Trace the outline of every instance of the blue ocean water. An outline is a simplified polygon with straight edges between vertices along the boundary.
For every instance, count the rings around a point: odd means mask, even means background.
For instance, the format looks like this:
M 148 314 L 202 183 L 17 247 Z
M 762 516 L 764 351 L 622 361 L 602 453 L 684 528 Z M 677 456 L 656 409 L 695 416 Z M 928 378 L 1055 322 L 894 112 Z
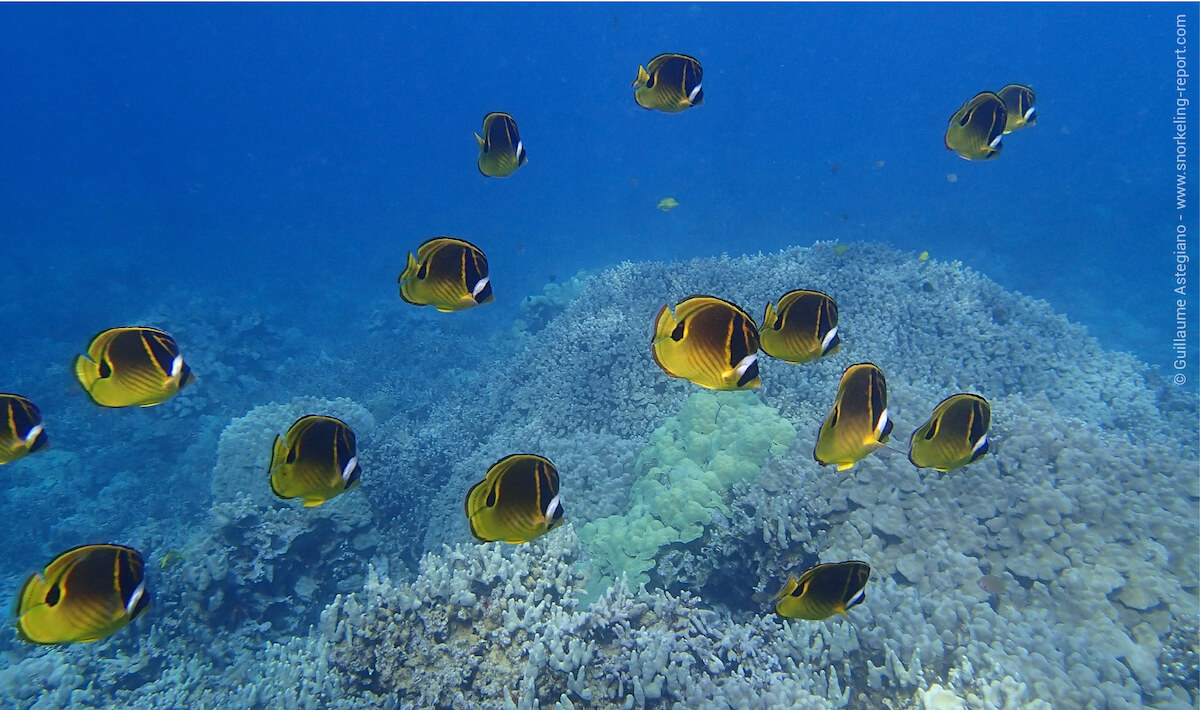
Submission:
M 7 504 L 48 522 L 4 564 L 4 595 L 49 556 L 84 539 L 117 538 L 132 524 L 161 528 L 155 542 L 180 546 L 182 526 L 205 518 L 217 435 L 252 407 L 301 395 L 366 397 L 377 381 L 411 383 L 411 390 L 372 412 L 377 418 L 426 406 L 439 378 L 471 379 L 486 362 L 489 338 L 505 337 L 523 299 L 576 274 L 622 263 L 775 252 L 796 245 L 886 243 L 914 261 L 922 250 L 938 261 L 959 261 L 1005 287 L 1045 301 L 1112 350 L 1125 351 L 1169 376 L 1176 373 L 1176 225 L 1198 232 L 1195 207 L 1176 210 L 1176 15 L 1196 21 L 1195 4 L 1043 4 L 406 3 L 402 4 L 33 4 L 0 6 L 0 141 L 0 283 L 0 391 L 22 391 L 40 404 L 65 459 L 43 474 L 32 459 L 2 468 Z M 99 411 L 78 392 L 68 365 L 96 331 L 148 319 L 170 324 L 201 379 L 214 382 L 191 416 Z M 402 321 L 396 283 L 407 253 L 436 234 L 467 238 L 487 251 L 497 303 L 449 317 L 429 313 L 387 343 L 363 340 Z M 998 160 L 964 161 L 942 145 L 947 118 L 969 97 L 1011 83 L 1029 84 L 1037 93 L 1038 125 L 1007 136 Z M 666 50 L 696 56 L 704 64 L 704 105 L 677 115 L 644 111 L 631 98 L 637 67 Z M 517 119 L 530 161 L 508 179 L 484 179 L 475 167 L 480 120 L 490 111 L 506 111 Z M 1196 390 L 1198 306 L 1187 284 L 1185 393 Z M 448 334 L 464 345 L 432 352 L 422 333 Z M 670 212 L 655 208 L 667 196 L 680 203 Z M 126 472 L 110 481 L 95 471 Z
M 31 307 L 83 319 L 89 308 L 111 308 L 112 294 L 69 307 L 71 296 L 113 283 L 140 293 L 248 282 L 279 298 L 311 303 L 315 295 L 376 295 L 389 290 L 407 249 L 435 234 L 453 234 L 486 242 L 504 296 L 527 295 L 548 279 L 620 261 L 766 251 L 815 240 L 884 242 L 974 266 L 1006 286 L 1045 299 L 1112 346 L 1163 366 L 1170 360 L 1174 170 L 1171 134 L 1175 6 L 1146 4 L 733 5 L 665 4 L 15 6 L 4 9 L 2 57 L 6 67 L 2 201 L 6 270 L 48 286 L 6 331 L 38 341 L 63 322 L 29 316 Z M 1002 160 L 968 164 L 940 145 L 947 118 L 969 96 L 1015 81 L 1037 90 L 1039 126 L 1009 138 Z M 633 105 L 629 83 L 638 65 L 666 48 L 703 57 L 705 110 L 660 116 Z M 484 114 L 497 109 L 517 116 L 531 164 L 512 180 L 483 180 L 474 170 L 474 132 Z M 668 215 L 653 210 L 668 195 L 683 206 Z

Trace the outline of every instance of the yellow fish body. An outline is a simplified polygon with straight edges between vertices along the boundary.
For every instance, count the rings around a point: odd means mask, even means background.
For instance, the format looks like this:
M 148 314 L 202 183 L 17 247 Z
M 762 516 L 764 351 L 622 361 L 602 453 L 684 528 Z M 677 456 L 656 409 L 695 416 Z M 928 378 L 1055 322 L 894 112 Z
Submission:
M 944 139 L 945 146 L 967 160 L 985 160 L 998 156 L 1001 149 L 1001 140 L 1007 121 L 1007 112 L 1003 101 L 993 92 L 982 92 L 967 102 L 954 113 L 949 122 Z
M 355 487 L 359 482 L 361 474 L 356 448 L 356 437 L 350 427 L 337 418 L 318 415 L 307 415 L 297 420 L 288 430 L 286 437 L 276 437 L 269 466 L 269 481 L 273 494 L 282 499 L 303 498 L 305 507 L 317 506 Z
M 491 466 L 482 481 L 473 485 L 466 495 L 464 509 L 473 537 L 485 542 L 502 540 L 514 544 L 528 542 L 541 536 L 561 523 L 563 512 L 559 489 L 559 474 L 554 465 L 543 457 L 531 454 L 513 454 L 502 459 Z
M 675 113 L 703 103 L 702 70 L 700 62 L 692 57 L 680 54 L 666 53 L 654 57 L 646 67 L 639 66 L 637 77 L 632 85 L 635 89 L 635 100 L 638 105 L 646 109 Z
M 755 389 L 761 385 L 758 363 L 759 335 L 753 319 L 744 311 L 732 303 L 711 296 L 695 295 L 677 304 L 674 314 L 665 304 L 656 319 L 652 351 L 656 363 L 670 376 L 685 379 L 708 389 L 719 390 Z
M 985 398 L 972 394 L 955 394 L 938 404 L 929 419 L 910 436 L 909 460 L 919 468 L 931 468 L 944 472 L 961 468 L 986 454 L 988 450 L 988 430 L 990 426 L 990 404 Z
M 0 465 L 11 462 L 46 448 L 48 443 L 39 409 L 28 398 L 13 394 L 0 394 L 0 436 Z
M 479 145 L 480 153 L 477 163 L 480 173 L 489 177 L 507 177 L 529 161 L 523 142 L 520 138 L 516 122 L 510 114 L 493 111 L 485 116 L 482 127 L 483 135 L 475 134 Z
M 762 350 L 768 355 L 794 364 L 807 363 L 836 352 L 840 344 L 838 332 L 838 311 L 836 303 L 832 298 L 822 292 L 803 290 L 794 290 L 783 295 L 778 302 L 778 309 L 768 301 L 759 333 Z
M 787 582 L 776 596 L 776 612 L 783 617 L 810 620 L 824 620 L 835 614 L 846 615 L 849 609 L 865 601 L 865 587 L 870 575 L 870 567 L 866 562 L 848 561 L 838 563 L 820 564 L 802 573 L 798 578 L 790 575 Z
M 668 197 L 661 199 L 657 205 L 657 209 L 664 212 L 669 212 L 680 204 L 672 197 Z
M 1033 90 L 1025 85 L 1010 84 L 1002 88 L 997 95 L 1004 104 L 1006 111 L 1006 123 L 1003 133 L 1007 134 L 1025 127 L 1035 125 L 1036 121 L 1035 96 Z
M 148 608 L 151 599 L 146 589 L 143 558 L 137 551 L 123 546 L 101 544 L 77 547 L 66 551 L 54 558 L 41 573 L 31 575 L 20 590 L 16 607 L 18 636 L 24 641 L 41 644 L 52 644 L 97 641 L 121 629 Z
M 443 312 L 460 311 L 493 301 L 494 297 L 490 282 L 487 258 L 479 248 L 464 240 L 447 237 L 436 237 L 420 245 L 415 256 L 409 252 L 406 267 L 398 279 L 402 299 L 409 303 L 420 306 L 430 305 Z
M 106 407 L 151 406 L 161 404 L 195 381 L 195 377 L 185 362 L 174 339 L 163 331 L 147 327 L 121 327 L 106 330 L 95 336 L 88 347 L 87 354 L 76 356 L 74 363 L 75 376 L 95 404 Z
M 823 465 L 835 464 L 839 471 L 846 470 L 887 442 L 893 426 L 888 414 L 886 381 L 880 369 L 871 363 L 853 364 L 845 370 L 840 381 L 834 405 L 820 428 L 814 450 L 814 459 Z

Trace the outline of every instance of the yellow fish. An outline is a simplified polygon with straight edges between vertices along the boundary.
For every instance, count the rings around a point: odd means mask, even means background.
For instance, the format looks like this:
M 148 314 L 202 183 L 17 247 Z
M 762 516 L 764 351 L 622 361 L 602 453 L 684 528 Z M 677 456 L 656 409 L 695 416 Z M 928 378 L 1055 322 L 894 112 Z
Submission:
M 767 304 L 760 333 L 762 351 L 770 356 L 795 364 L 807 363 L 836 352 L 840 344 L 838 333 L 838 309 L 835 301 L 824 293 L 806 290 L 794 290 L 783 295 L 778 301 L 778 313 L 772 302 Z
M 118 545 L 98 544 L 78 547 L 65 551 L 53 559 L 42 572 L 29 577 L 17 596 L 17 632 L 23 641 L 40 644 L 52 644 L 95 641 L 106 637 L 124 627 L 148 608 L 151 599 L 146 589 L 143 558 L 136 550 Z
M 668 305 L 664 305 L 656 319 L 652 350 L 655 361 L 669 376 L 686 379 L 707 389 L 720 390 L 754 389 L 761 385 L 758 364 L 759 333 L 753 319 L 744 311 L 732 303 L 711 296 L 698 295 L 687 298 L 677 305 L 673 315 Z
M 1003 133 L 1007 134 L 1025 127 L 1035 125 L 1036 121 L 1035 98 L 1033 90 L 1029 87 L 1015 84 L 1010 84 L 1002 88 L 997 95 L 1004 104 L 1006 111 L 1006 123 Z
M 11 462 L 46 448 L 48 443 L 39 410 L 28 398 L 13 394 L 0 394 L 0 436 L 0 465 Z
M 856 463 L 887 442 L 893 426 L 888 414 L 886 381 L 880 369 L 871 363 L 862 363 L 849 366 L 842 375 L 833 408 L 821 425 L 814 450 L 814 459 L 823 465 L 836 464 L 839 471 L 850 469 Z
M 1007 121 L 1007 112 L 1003 101 L 993 92 L 981 92 L 963 105 L 950 119 L 944 138 L 945 146 L 967 160 L 983 160 L 993 158 L 999 155 L 1001 148 L 1001 140 Z
M 858 561 L 847 561 L 838 563 L 820 564 L 802 573 L 799 578 L 792 576 L 776 596 L 776 612 L 783 617 L 810 620 L 824 620 L 835 614 L 846 615 L 849 609 L 865 601 L 865 587 L 870 575 L 870 567 L 867 563 Z
M 990 426 L 990 404 L 985 398 L 972 394 L 955 394 L 945 399 L 936 406 L 930 418 L 911 435 L 909 459 L 917 468 L 931 468 L 944 472 L 960 468 L 982 457 L 988 450 L 988 430 Z
M 398 279 L 402 299 L 409 303 L 420 306 L 433 305 L 438 311 L 445 312 L 465 310 L 494 300 L 488 269 L 488 260 L 479 248 L 464 240 L 447 237 L 436 237 L 421 244 L 415 256 L 409 252 L 406 267 Z
M 657 209 L 664 212 L 668 212 L 678 206 L 679 203 L 671 197 L 661 199 L 657 205 Z
M 519 134 L 515 120 L 508 113 L 494 112 L 486 115 L 482 125 L 483 136 L 475 134 L 479 145 L 480 153 L 477 163 L 479 171 L 484 175 L 490 177 L 507 177 L 528 162 L 526 151 Z
M 148 327 L 120 327 L 103 331 L 92 339 L 86 354 L 77 356 L 74 362 L 74 371 L 77 379 L 94 402 L 104 407 L 153 406 L 164 402 L 195 381 L 195 377 L 184 361 L 176 342 L 166 332 Z
M 637 77 L 632 85 L 635 89 L 635 101 L 643 108 L 671 113 L 679 112 L 703 103 L 702 70 L 700 62 L 688 55 L 666 53 L 654 57 L 646 67 L 639 66 Z
M 467 517 L 472 535 L 479 540 L 486 542 L 502 540 L 514 544 L 528 542 L 541 536 L 561 523 L 563 512 L 559 490 L 559 474 L 554 465 L 544 457 L 531 454 L 514 454 L 501 459 L 490 467 L 483 480 L 470 488 L 464 502 L 464 511 Z
M 297 420 L 288 430 L 285 438 L 276 436 L 269 468 L 269 480 L 273 494 L 282 499 L 304 498 L 304 507 L 318 506 L 359 484 L 361 473 L 356 450 L 356 437 L 350 427 L 337 418 L 317 415 L 307 415 Z

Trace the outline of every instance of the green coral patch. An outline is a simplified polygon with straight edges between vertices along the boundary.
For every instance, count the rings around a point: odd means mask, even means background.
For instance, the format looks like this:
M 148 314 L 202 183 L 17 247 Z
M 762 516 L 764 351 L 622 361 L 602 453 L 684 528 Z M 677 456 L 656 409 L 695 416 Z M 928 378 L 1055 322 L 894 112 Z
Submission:
M 738 482 L 756 479 L 768 457 L 786 451 L 796 437 L 794 426 L 750 392 L 697 392 L 690 396 L 678 413 L 653 432 L 648 443 L 636 460 L 635 470 L 639 477 L 632 486 L 629 512 L 592 521 L 582 526 L 579 535 L 591 552 L 596 574 L 590 591 L 599 591 L 624 573 L 631 587 L 648 584 L 659 549 L 674 544 L 687 544 L 703 537 L 715 511 L 728 515 L 727 498 L 729 487 Z

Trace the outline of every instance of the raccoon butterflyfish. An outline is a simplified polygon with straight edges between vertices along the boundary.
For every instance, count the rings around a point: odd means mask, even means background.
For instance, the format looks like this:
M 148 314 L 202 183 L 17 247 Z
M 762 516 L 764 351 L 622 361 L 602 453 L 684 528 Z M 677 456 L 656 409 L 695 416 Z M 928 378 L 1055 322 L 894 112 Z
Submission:
M 353 488 L 359 483 L 361 472 L 357 456 L 355 435 L 349 426 L 337 418 L 318 415 L 306 415 L 297 420 L 289 429 L 285 437 L 276 437 L 269 466 L 269 481 L 273 494 L 282 499 L 303 498 L 305 507 L 317 506 Z
M 74 371 L 77 379 L 94 402 L 104 407 L 153 406 L 164 402 L 195 381 L 195 377 L 184 360 L 174 339 L 163 331 L 147 327 L 120 327 L 106 330 L 95 336 L 89 344 L 86 355 L 76 356 L 74 363 Z
M 488 469 L 484 479 L 471 487 L 463 503 L 472 536 L 482 541 L 487 542 L 502 540 L 513 544 L 528 542 L 544 534 L 561 523 L 563 512 L 560 496 L 558 471 L 550 461 L 543 457 L 531 454 L 514 454 L 499 460 Z
M 94 641 L 104 638 L 121 629 L 147 609 L 151 600 L 146 588 L 143 558 L 137 550 L 117 545 L 95 544 L 73 548 L 58 555 L 41 572 L 30 575 L 17 596 L 17 631 L 21 640 L 41 644 L 51 644 Z
M 663 306 L 656 318 L 652 349 L 654 360 L 669 376 L 686 379 L 707 389 L 722 390 L 754 389 L 761 385 L 758 365 L 759 333 L 753 319 L 738 306 L 718 298 L 696 294 L 677 304 L 673 315 L 668 305 Z
M 11 462 L 46 448 L 48 442 L 39 410 L 28 398 L 13 394 L 0 394 L 0 415 L 4 419 L 0 423 L 0 465 Z
M 494 300 L 488 269 L 488 260 L 479 248 L 464 240 L 447 237 L 436 237 L 421 244 L 415 256 L 409 252 L 406 268 L 398 279 L 402 299 L 409 303 L 420 306 L 430 305 L 443 312 L 460 311 Z
M 480 173 L 489 177 L 507 177 L 528 161 L 526 151 L 519 134 L 516 122 L 510 114 L 493 111 L 484 117 L 482 126 L 483 136 L 475 134 L 481 151 L 477 162 Z
M 824 620 L 836 613 L 846 615 L 847 610 L 865 601 L 865 589 L 871 570 L 867 563 L 859 561 L 848 561 L 837 563 L 820 564 L 803 572 L 798 578 L 791 576 L 776 596 L 776 612 L 783 617 L 811 620 Z
M 671 113 L 679 112 L 703 103 L 702 70 L 700 62 L 693 58 L 682 54 L 665 53 L 654 57 L 646 67 L 639 66 L 637 77 L 632 85 L 635 89 L 635 101 L 643 108 Z
M 985 398 L 972 394 L 955 394 L 940 402 L 934 409 L 930 419 L 914 432 L 910 439 L 909 460 L 918 468 L 931 468 L 944 472 L 960 468 L 982 457 L 988 450 L 988 431 L 990 424 L 990 404 Z
M 886 381 L 880 369 L 871 363 L 859 363 L 846 368 L 841 378 L 833 407 L 821 425 L 814 450 L 814 457 L 820 464 L 836 464 L 839 471 L 846 470 L 878 448 L 886 443 L 893 427 L 888 414 Z
M 666 197 L 659 201 L 657 205 L 657 209 L 664 212 L 669 212 L 680 204 L 672 197 Z
M 1002 88 L 997 95 L 1004 104 L 1006 111 L 1006 123 L 1003 133 L 1007 134 L 1025 127 L 1035 125 L 1036 121 L 1035 98 L 1033 90 L 1027 86 L 1011 84 Z
M 1007 113 L 1003 101 L 994 93 L 984 91 L 972 98 L 953 114 L 948 124 L 944 139 L 945 146 L 967 160 L 983 160 L 993 158 L 999 155 L 1001 148 L 1001 140 L 1007 121 Z
M 807 363 L 833 353 L 838 349 L 840 342 L 838 335 L 838 309 L 835 301 L 824 293 L 806 290 L 794 290 L 783 295 L 778 302 L 778 311 L 770 301 L 766 306 L 759 334 L 763 352 L 770 356 L 795 364 Z

